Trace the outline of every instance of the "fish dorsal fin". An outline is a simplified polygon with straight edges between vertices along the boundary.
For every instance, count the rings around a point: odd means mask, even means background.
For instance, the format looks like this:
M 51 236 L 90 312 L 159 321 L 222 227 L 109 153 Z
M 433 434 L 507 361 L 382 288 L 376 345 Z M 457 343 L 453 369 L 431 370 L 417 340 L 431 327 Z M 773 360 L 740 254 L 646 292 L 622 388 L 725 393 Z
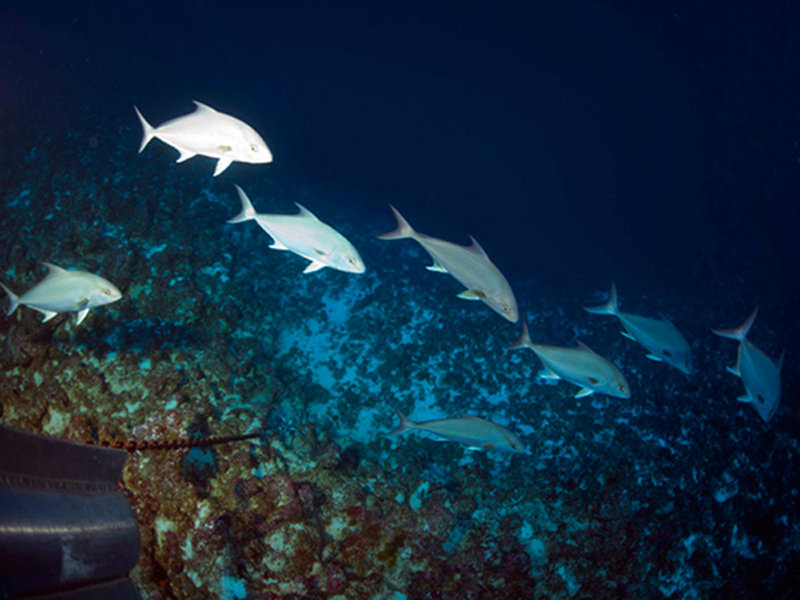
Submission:
M 67 270 L 56 265 L 52 263 L 46 262 L 42 262 L 48 269 L 47 278 L 53 277 L 67 273 Z
M 471 414 L 463 412 L 459 412 L 456 418 L 463 419 L 476 420 L 484 422 L 488 422 L 483 419 L 479 417 L 477 417 Z
M 475 252 L 487 259 L 489 259 L 488 255 L 482 247 L 474 237 L 470 235 L 471 245 L 469 246 L 470 250 Z
M 309 210 L 299 203 L 295 202 L 295 204 L 299 210 L 298 216 L 314 220 L 315 222 L 320 220 Z
M 780 371 L 781 370 L 783 365 L 786 352 L 785 348 L 781 354 L 776 364 L 778 371 Z
M 576 338 L 576 342 L 579 348 L 590 353 L 595 354 L 597 353 L 593 351 L 593 350 L 580 340 Z
M 194 100 L 193 102 L 196 106 L 196 113 L 204 113 L 215 114 L 219 112 L 209 106 L 198 101 Z

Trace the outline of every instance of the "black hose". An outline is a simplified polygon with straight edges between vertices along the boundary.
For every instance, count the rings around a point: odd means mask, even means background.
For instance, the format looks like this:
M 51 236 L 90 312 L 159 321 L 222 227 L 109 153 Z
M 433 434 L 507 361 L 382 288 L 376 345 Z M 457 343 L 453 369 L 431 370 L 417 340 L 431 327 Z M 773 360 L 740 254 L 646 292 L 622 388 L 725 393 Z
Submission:
M 139 597 L 127 576 L 138 560 L 140 539 L 138 525 L 127 500 L 118 487 L 127 453 L 123 450 L 91 446 L 58 440 L 17 430 L 0 425 L 0 598 L 32 598 L 54 600 L 87 600 L 94 599 L 135 600 Z

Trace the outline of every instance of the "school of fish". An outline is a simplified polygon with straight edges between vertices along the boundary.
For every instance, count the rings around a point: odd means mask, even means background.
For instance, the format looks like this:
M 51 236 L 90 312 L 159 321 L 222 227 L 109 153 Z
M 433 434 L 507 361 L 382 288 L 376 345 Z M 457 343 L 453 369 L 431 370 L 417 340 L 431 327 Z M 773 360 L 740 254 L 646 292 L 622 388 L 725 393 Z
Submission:
M 247 123 L 194 100 L 195 111 L 152 127 L 135 105 L 134 110 L 143 129 L 140 154 L 155 137 L 179 151 L 178 164 L 198 155 L 217 160 L 213 176 L 218 176 L 235 162 L 262 164 L 273 162 L 272 152 L 262 137 Z M 414 239 L 430 256 L 433 263 L 426 267 L 430 271 L 448 274 L 462 286 L 458 298 L 480 301 L 512 324 L 520 321 L 520 311 L 508 281 L 473 237 L 468 247 L 416 232 L 394 206 L 389 206 L 397 223 L 396 229 L 376 237 L 383 240 Z M 302 272 L 306 274 L 329 268 L 356 274 L 365 272 L 365 264 L 355 247 L 334 228 L 318 219 L 308 208 L 296 203 L 299 213 L 289 215 L 257 213 L 246 193 L 236 184 L 241 211 L 227 223 L 240 223 L 253 220 L 273 239 L 269 248 L 291 252 L 309 261 Z M 43 323 L 62 313 L 77 313 L 76 324 L 82 323 L 91 309 L 120 300 L 123 294 L 104 277 L 76 269 L 70 270 L 45 262 L 49 274 L 19 297 L 0 282 L 9 299 L 9 316 L 21 304 L 44 314 Z M 575 398 L 597 393 L 621 399 L 631 398 L 630 386 L 617 366 L 579 341 L 572 348 L 534 343 L 523 319 L 521 336 L 509 349 L 529 348 L 544 366 L 541 378 L 563 380 L 579 387 Z M 736 365 L 727 369 L 741 379 L 745 392 L 738 400 L 752 404 L 764 423 L 773 419 L 781 398 L 780 373 L 784 358 L 774 361 L 746 339 L 757 313 L 756 309 L 742 325 L 734 329 L 713 330 L 715 334 L 739 341 Z M 666 316 L 657 319 L 619 311 L 616 287 L 613 282 L 607 303 L 584 309 L 591 313 L 618 317 L 623 328 L 622 335 L 646 348 L 648 359 L 668 364 L 689 376 L 693 370 L 690 344 Z M 390 435 L 416 430 L 426 432 L 441 439 L 458 442 L 470 449 L 528 453 L 522 441 L 506 427 L 470 414 L 415 423 L 395 408 L 401 423 Z

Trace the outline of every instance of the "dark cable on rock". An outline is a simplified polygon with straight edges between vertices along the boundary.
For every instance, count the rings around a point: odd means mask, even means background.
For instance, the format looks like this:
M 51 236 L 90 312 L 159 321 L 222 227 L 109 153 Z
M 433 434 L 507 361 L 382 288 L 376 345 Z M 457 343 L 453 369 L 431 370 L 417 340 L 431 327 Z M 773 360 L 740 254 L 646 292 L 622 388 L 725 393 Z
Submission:
M 115 441 L 103 440 L 96 442 L 90 439 L 82 441 L 84 444 L 123 449 L 129 452 L 148 450 L 167 450 L 185 448 L 210 446 L 246 440 L 261 437 L 260 433 L 247 434 L 231 436 L 223 436 L 191 439 L 187 438 L 180 438 L 171 440 Z

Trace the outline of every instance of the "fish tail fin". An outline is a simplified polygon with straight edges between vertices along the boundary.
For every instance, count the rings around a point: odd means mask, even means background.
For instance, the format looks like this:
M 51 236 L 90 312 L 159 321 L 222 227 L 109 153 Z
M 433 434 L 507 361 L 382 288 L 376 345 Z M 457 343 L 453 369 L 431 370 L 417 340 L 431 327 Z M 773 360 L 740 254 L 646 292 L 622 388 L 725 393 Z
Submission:
M 756 307 L 744 323 L 738 327 L 730 329 L 712 329 L 713 333 L 722 337 L 734 339 L 740 341 L 744 341 L 754 321 L 758 311 L 758 307 Z
M 409 238 L 414 236 L 415 232 L 409 224 L 394 206 L 390 205 L 390 207 L 397 221 L 398 225 L 396 229 L 390 232 L 377 236 L 378 239 L 388 240 Z
M 140 154 L 155 135 L 155 131 L 153 127 L 148 123 L 141 113 L 138 108 L 134 104 L 134 109 L 139 119 L 143 129 L 143 137 L 140 145 L 139 152 Z
M 242 208 L 239 214 L 227 221 L 229 223 L 235 223 L 242 222 L 256 218 L 257 214 L 253 206 L 245 192 L 237 185 L 235 185 L 238 194 L 242 205 Z
M 523 319 L 522 326 L 522 331 L 519 338 L 513 343 L 506 347 L 509 349 L 517 349 L 525 347 L 531 347 L 532 343 L 526 323 Z
M 7 311 L 7 315 L 11 315 L 16 309 L 19 305 L 19 297 L 15 294 L 7 287 L 4 284 L 0 283 L 0 287 L 2 287 L 4 291 L 9 295 L 10 305 Z
M 400 426 L 399 426 L 390 432 L 389 435 L 397 435 L 414 428 L 416 424 L 408 419 L 405 415 L 396 408 L 394 408 L 397 415 L 400 418 L 401 422 Z
M 590 307 L 584 307 L 584 310 L 591 313 L 598 314 L 617 315 L 619 311 L 618 308 L 618 304 L 617 293 L 615 283 L 612 283 L 609 299 L 606 303 L 598 306 Z

